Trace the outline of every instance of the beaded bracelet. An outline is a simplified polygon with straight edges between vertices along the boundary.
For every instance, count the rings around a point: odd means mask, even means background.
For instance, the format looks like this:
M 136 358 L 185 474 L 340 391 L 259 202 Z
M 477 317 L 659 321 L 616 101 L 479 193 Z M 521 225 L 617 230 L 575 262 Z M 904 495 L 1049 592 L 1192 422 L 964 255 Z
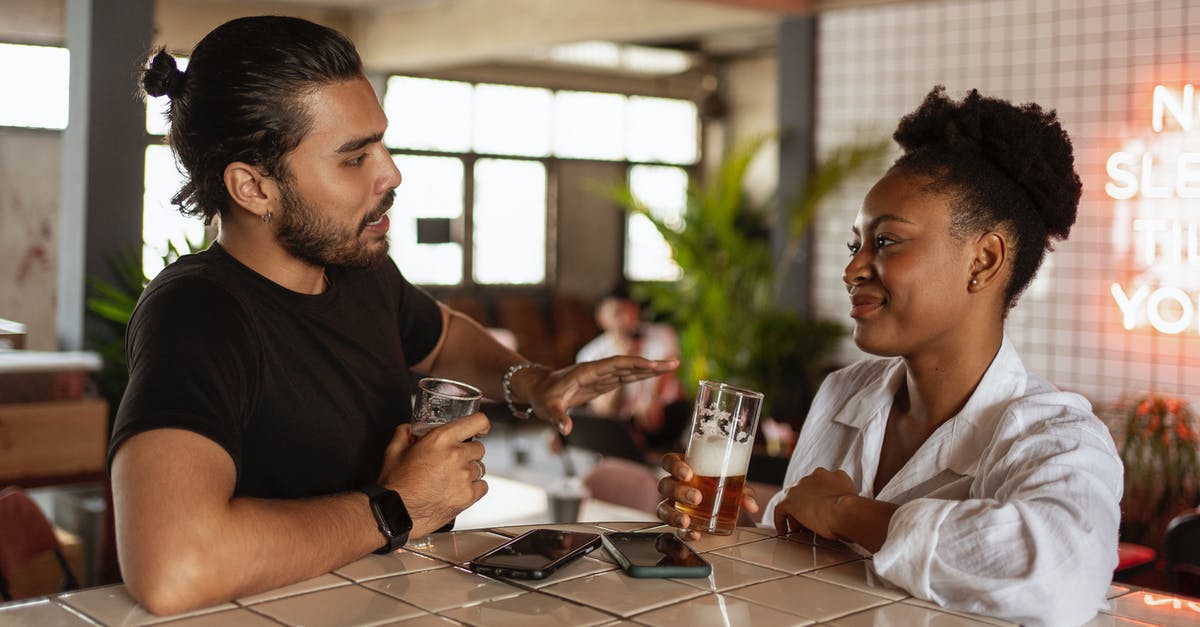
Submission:
M 541 368 L 540 364 L 530 363 L 520 363 L 509 366 L 506 370 L 502 379 L 502 384 L 504 395 L 504 399 L 512 415 L 521 419 L 528 419 L 534 417 L 534 410 L 531 406 L 523 410 L 518 410 L 515 405 L 512 393 L 512 377 L 519 371 L 529 368 Z

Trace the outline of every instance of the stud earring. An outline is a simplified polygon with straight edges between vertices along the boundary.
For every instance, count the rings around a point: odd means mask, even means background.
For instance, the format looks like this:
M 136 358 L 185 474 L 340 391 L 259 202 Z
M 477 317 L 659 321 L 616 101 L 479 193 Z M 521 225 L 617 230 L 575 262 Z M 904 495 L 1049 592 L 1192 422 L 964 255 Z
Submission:
M 262 216 L 262 219 L 265 224 L 269 224 L 271 221 L 273 217 L 272 212 L 268 210 L 265 215 Z
M 978 283 L 977 279 L 973 278 L 970 281 L 970 285 L 974 286 L 978 284 Z

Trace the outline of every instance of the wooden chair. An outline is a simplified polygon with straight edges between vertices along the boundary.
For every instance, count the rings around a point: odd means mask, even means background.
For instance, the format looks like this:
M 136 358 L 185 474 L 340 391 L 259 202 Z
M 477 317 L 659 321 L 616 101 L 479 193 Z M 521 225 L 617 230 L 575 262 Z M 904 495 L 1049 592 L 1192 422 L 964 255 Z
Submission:
M 508 295 L 498 297 L 495 301 L 496 320 L 494 325 L 509 330 L 515 334 L 521 354 L 533 361 L 557 367 L 555 352 L 550 333 L 542 308 L 532 297 L 521 295 Z
M 79 584 L 64 556 L 52 525 L 35 503 L 24 491 L 16 487 L 9 487 L 0 492 L 0 596 L 5 601 L 13 600 L 15 595 L 10 586 L 34 559 L 46 553 L 52 554 L 62 572 L 62 591 L 78 588 Z
M 483 326 L 487 327 L 491 326 L 491 317 L 482 303 L 477 299 L 467 296 L 449 297 L 441 300 L 445 305 L 471 318 Z
M 556 355 L 556 361 L 562 365 L 573 363 L 580 348 L 599 334 L 600 330 L 595 321 L 593 306 L 577 297 L 569 296 L 558 296 L 551 303 Z

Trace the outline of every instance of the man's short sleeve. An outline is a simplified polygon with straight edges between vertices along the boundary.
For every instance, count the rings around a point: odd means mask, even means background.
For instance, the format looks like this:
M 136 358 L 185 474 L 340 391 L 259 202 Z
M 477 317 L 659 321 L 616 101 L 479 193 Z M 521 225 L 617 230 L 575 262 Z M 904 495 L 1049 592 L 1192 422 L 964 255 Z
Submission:
M 393 274 L 391 278 L 400 295 L 398 318 L 399 329 L 406 360 L 409 365 L 420 362 L 428 356 L 437 344 L 443 332 L 443 321 L 440 307 L 437 302 L 428 292 L 408 282 L 394 265 L 389 263 Z
M 109 465 L 118 448 L 132 435 L 158 428 L 176 428 L 192 431 L 213 440 L 227 450 L 240 472 L 242 428 L 254 405 L 262 358 L 256 335 L 239 301 L 215 281 L 196 277 L 180 277 L 162 286 L 151 286 L 140 301 L 129 324 L 126 342 L 129 382 L 120 405 L 109 446 Z

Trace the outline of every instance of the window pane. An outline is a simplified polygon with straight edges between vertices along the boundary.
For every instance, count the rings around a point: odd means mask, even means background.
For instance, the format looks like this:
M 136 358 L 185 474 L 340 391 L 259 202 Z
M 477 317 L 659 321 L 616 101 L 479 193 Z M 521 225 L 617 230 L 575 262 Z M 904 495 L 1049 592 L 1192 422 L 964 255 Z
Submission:
M 475 163 L 475 200 L 473 217 L 474 263 L 473 275 L 476 282 L 495 284 L 534 284 L 544 282 L 546 259 L 546 172 L 543 163 L 532 161 L 481 159 Z
M 409 281 L 420 284 L 459 285 L 463 278 L 463 254 L 461 242 L 430 244 L 417 244 L 416 218 L 461 218 L 463 211 L 463 198 L 464 170 L 462 160 L 452 157 L 429 157 L 405 155 L 395 155 L 394 160 L 402 174 L 402 184 L 396 189 L 396 201 L 389 215 L 391 226 L 389 230 L 390 254 Z
M 550 129 L 552 94 L 548 89 L 486 84 L 480 84 L 475 88 L 474 150 L 478 152 L 532 156 L 548 156 L 550 147 Z
M 682 100 L 631 96 L 629 100 L 629 117 L 626 129 L 628 156 L 632 161 L 656 161 L 668 163 L 691 164 L 697 160 L 697 111 L 693 102 Z
M 389 124 L 383 141 L 387 147 L 458 152 L 465 152 L 471 148 L 471 130 L 469 125 L 472 107 L 472 87 L 469 83 L 398 76 L 388 78 L 383 105 Z
M 624 122 L 627 97 L 617 94 L 561 91 L 556 94 L 554 110 L 554 153 L 561 157 L 568 157 L 618 160 L 624 157 Z
M 687 172 L 680 167 L 636 165 L 630 168 L 629 178 L 631 191 L 636 198 L 648 207 L 653 215 L 662 220 L 670 227 L 677 230 L 683 227 L 688 180 Z M 681 277 L 681 271 L 671 257 L 671 249 L 647 217 L 635 214 L 628 217 L 626 235 L 625 272 L 628 279 L 636 281 L 659 280 L 675 280 Z
M 163 96 L 146 98 L 146 132 L 153 135 L 166 135 L 167 129 L 166 115 L 170 101 L 169 97 Z M 177 67 L 182 71 L 186 70 L 189 59 L 184 57 L 176 57 Z
M 65 129 L 68 119 L 69 83 L 69 54 L 66 48 L 7 44 L 0 44 L 0 85 L 4 86 L 4 94 L 0 98 L 0 126 L 13 126 L 58 129 Z
M 143 270 L 148 278 L 152 278 L 164 268 L 162 257 L 167 254 L 167 244 L 171 241 L 180 252 L 186 253 L 189 249 L 188 241 L 200 243 L 204 236 L 204 227 L 202 219 L 183 215 L 169 200 L 183 185 L 183 177 L 178 170 L 170 147 L 162 145 L 147 146 L 145 157 L 143 221 Z

